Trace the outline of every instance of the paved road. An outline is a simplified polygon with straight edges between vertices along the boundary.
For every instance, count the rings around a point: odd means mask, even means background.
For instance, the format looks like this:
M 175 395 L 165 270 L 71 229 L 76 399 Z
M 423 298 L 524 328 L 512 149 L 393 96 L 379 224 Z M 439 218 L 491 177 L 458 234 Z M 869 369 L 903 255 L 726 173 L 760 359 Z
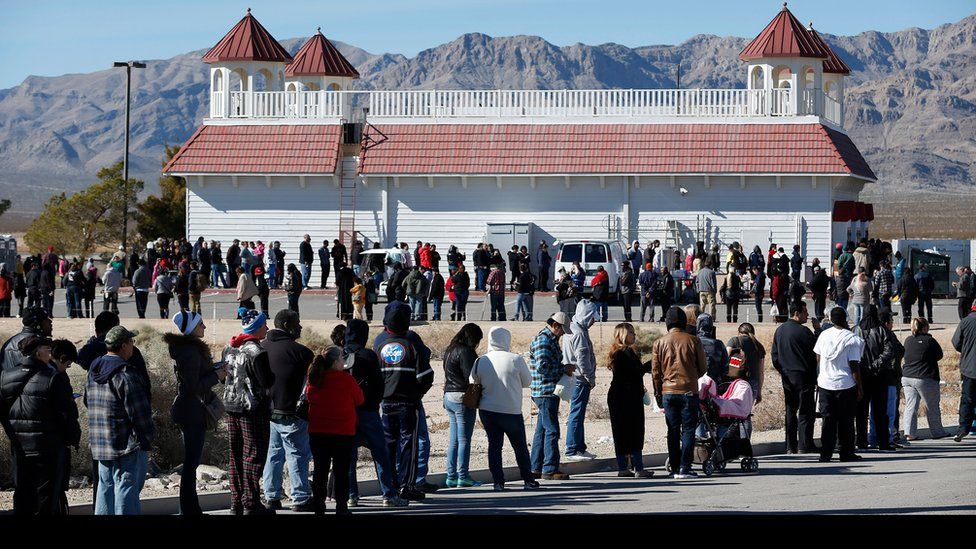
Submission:
M 896 454 L 863 453 L 864 460 L 857 463 L 818 463 L 815 455 L 760 457 L 761 468 L 757 474 L 739 474 L 737 464 L 730 464 L 727 472 L 692 480 L 675 480 L 665 477 L 642 480 L 617 478 L 615 473 L 597 473 L 575 476 L 569 481 L 544 483 L 543 490 L 522 492 L 520 483 L 510 483 L 508 492 L 497 493 L 488 488 L 441 490 L 426 501 L 401 510 L 389 510 L 379 507 L 379 498 L 364 498 L 353 513 L 374 515 L 385 513 L 435 515 L 559 513 L 685 513 L 693 512 L 746 513 L 943 514 L 976 514 L 976 477 L 972 474 L 976 459 L 976 440 L 970 438 L 960 444 L 948 438 L 936 441 L 920 441 Z M 663 475 L 663 468 L 656 468 L 656 475 Z
M 299 305 L 304 320 L 330 320 L 336 318 L 336 303 L 334 290 L 315 290 L 301 294 Z M 201 300 L 205 318 L 235 318 L 238 305 L 234 299 L 236 294 L 228 290 L 205 292 Z M 957 323 L 958 319 L 955 300 L 935 300 L 933 312 L 936 323 Z M 534 318 L 541 321 L 557 311 L 558 307 L 552 294 L 541 294 L 536 296 L 534 306 Z M 468 320 L 490 320 L 490 312 L 481 294 L 472 296 L 467 308 Z M 122 318 L 137 318 L 135 303 L 127 288 L 119 298 L 119 309 Z M 286 295 L 280 291 L 273 291 L 269 300 L 269 309 L 272 314 L 287 307 Z M 54 313 L 57 318 L 67 317 L 64 290 L 57 290 Z M 754 306 L 742 303 L 740 307 L 739 321 L 757 322 Z M 147 316 L 157 319 L 159 310 L 154 294 L 150 294 L 147 312 Z M 621 306 L 609 306 L 609 321 L 623 321 L 623 311 Z M 509 320 L 515 317 L 515 293 L 508 293 L 506 307 Z M 717 310 L 719 323 L 725 320 L 725 306 L 719 303 Z M 385 301 L 374 306 L 377 318 L 381 319 Z M 769 324 L 772 318 L 767 314 L 771 304 L 768 300 L 764 308 L 764 320 Z M 449 319 L 450 303 L 445 301 L 442 319 Z M 95 310 L 99 312 L 103 306 L 99 295 L 95 302 Z M 175 298 L 170 305 L 171 314 L 179 310 Z M 633 307 L 634 318 L 639 317 L 639 305 Z M 808 300 L 808 305 L 812 312 L 813 302 Z M 661 311 L 659 306 L 656 311 L 659 318 Z M 16 314 L 16 301 L 12 307 Z M 430 304 L 428 311 L 433 312 Z

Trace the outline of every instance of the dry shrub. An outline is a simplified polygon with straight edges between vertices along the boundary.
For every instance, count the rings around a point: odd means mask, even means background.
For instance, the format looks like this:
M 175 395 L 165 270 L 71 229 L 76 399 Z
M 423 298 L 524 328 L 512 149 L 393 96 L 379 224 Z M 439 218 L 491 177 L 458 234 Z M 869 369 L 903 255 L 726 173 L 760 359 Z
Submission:
M 325 349 L 333 345 L 329 337 L 307 327 L 302 328 L 302 334 L 298 341 L 300 343 L 304 345 L 317 354 L 323 353 Z
M 587 406 L 585 416 L 587 420 L 610 420 L 610 414 L 607 405 L 602 402 L 591 400 Z
M 444 353 L 461 326 L 445 325 L 439 323 L 416 327 L 415 331 L 420 335 L 423 340 L 425 345 L 431 350 L 431 359 L 436 360 L 442 360 Z M 485 332 L 485 340 L 487 337 L 487 332 Z
M 781 381 L 779 375 L 774 371 L 768 371 L 765 377 L 762 390 L 762 401 L 754 407 L 752 420 L 753 428 L 756 432 L 781 429 L 785 427 L 785 404 Z

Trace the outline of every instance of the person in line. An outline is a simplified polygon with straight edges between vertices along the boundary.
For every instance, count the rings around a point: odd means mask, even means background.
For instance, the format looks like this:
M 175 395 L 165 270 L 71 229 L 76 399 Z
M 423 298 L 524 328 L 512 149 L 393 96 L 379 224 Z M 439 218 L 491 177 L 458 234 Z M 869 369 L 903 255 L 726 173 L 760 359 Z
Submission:
M 563 363 L 574 366 L 574 383 L 566 429 L 566 440 L 565 459 L 571 461 L 595 460 L 596 455 L 587 451 L 584 428 L 587 407 L 592 389 L 596 386 L 596 359 L 594 346 L 589 334 L 589 329 L 596 322 L 597 306 L 584 298 L 577 305 L 575 314 L 572 319 L 571 328 L 562 339 Z
M 490 300 L 491 312 L 490 321 L 506 321 L 505 296 L 505 274 L 497 264 L 492 266 L 491 271 L 485 282 L 486 291 Z
M 839 461 L 844 462 L 860 461 L 862 456 L 855 454 L 855 418 L 859 401 L 864 396 L 860 378 L 859 364 L 865 344 L 863 339 L 853 333 L 848 326 L 846 311 L 840 307 L 834 307 L 829 314 L 831 326 L 819 333 L 813 350 L 818 358 L 818 380 L 819 410 L 823 420 L 819 462 L 830 462 L 839 441 Z
M 361 279 L 356 275 L 353 280 L 353 285 L 350 291 L 352 303 L 354 310 L 352 318 L 363 320 L 365 317 L 364 309 L 366 304 L 366 289 Z
M 330 251 L 328 245 L 328 240 L 323 240 L 322 245 L 317 252 L 319 260 L 321 277 L 320 289 L 324 289 L 327 288 L 327 281 L 329 276 L 330 266 Z
M 225 287 L 232 288 L 237 288 L 237 268 L 241 266 L 241 259 L 240 255 L 241 251 L 240 243 L 240 239 L 234 239 L 231 245 L 227 249 L 225 257 L 227 272 L 228 272 L 227 283 Z
M 11 448 L 15 456 L 13 512 L 15 516 L 41 515 L 42 516 L 66 515 L 64 489 L 70 470 L 70 462 L 67 458 L 69 446 L 79 447 L 81 431 L 78 421 L 78 411 L 72 396 L 73 390 L 67 375 L 61 369 L 53 368 L 52 340 L 34 335 L 20 341 L 17 347 L 24 357 L 17 366 L 0 371 L 0 421 L 11 443 Z
M 818 265 L 814 268 L 813 277 L 809 285 L 812 294 L 814 305 L 814 319 L 821 321 L 825 318 L 826 308 L 826 301 L 830 286 L 830 278 L 825 270 Z
M 53 329 L 53 323 L 51 318 L 43 307 L 36 306 L 27 308 L 22 316 L 21 321 L 23 328 L 20 332 L 9 338 L 0 348 L 0 371 L 19 367 L 25 355 L 19 349 L 20 342 L 32 336 L 37 336 L 50 339 Z
M 210 286 L 214 288 L 228 287 L 225 276 L 226 268 L 223 258 L 220 243 L 216 241 L 211 241 L 210 246 L 210 255 L 212 264 Z
M 82 295 L 84 291 L 85 278 L 81 268 L 81 264 L 77 262 L 70 267 L 69 272 L 65 275 L 63 284 L 66 290 L 66 298 L 69 318 L 83 318 L 82 301 Z M 9 317 L 9 280 L 6 275 L 6 270 L 0 271 L 0 294 L 3 293 L 2 285 L 7 284 L 7 293 L 6 305 L 0 312 L 0 317 Z M 4 302 L 1 295 L 0 297 L 0 307 Z M 0 269 L 5 269 L 5 266 L 0 266 Z M 137 297 L 137 310 L 138 308 L 138 295 Z
M 426 299 L 425 280 L 419 265 L 412 268 L 402 283 L 403 289 L 408 299 L 411 311 L 411 321 L 422 321 L 423 305 Z
M 505 475 L 502 465 L 502 448 L 506 436 L 512 446 L 525 491 L 540 488 L 532 472 L 531 459 L 527 445 L 524 419 L 522 415 L 522 391 L 532 385 L 532 374 L 521 355 L 511 352 L 511 333 L 504 328 L 496 326 L 489 331 L 487 353 L 477 360 L 477 368 L 472 368 L 468 382 L 481 385 L 482 389 L 478 412 L 488 439 L 488 462 L 495 492 L 505 490 Z
M 740 377 L 749 383 L 754 399 L 754 404 L 758 404 L 762 399 L 763 382 L 765 377 L 765 365 L 766 349 L 756 337 L 754 326 L 750 323 L 741 323 L 737 330 L 738 335 L 729 339 L 726 345 L 726 349 L 730 357 L 735 355 L 739 350 L 738 355 L 743 358 L 743 363 L 740 369 Z M 751 438 L 752 428 L 752 420 L 748 418 L 742 421 L 743 436 L 747 439 Z
M 284 283 L 284 288 L 287 294 L 288 310 L 299 313 L 299 299 L 303 290 L 303 282 L 302 275 L 293 263 L 288 263 L 286 274 L 286 279 Z M 340 293 L 339 299 L 343 298 Z
M 270 289 L 268 280 L 271 276 L 265 276 L 266 274 L 262 266 L 256 266 L 253 272 L 253 282 L 257 290 L 257 296 L 259 301 L 260 309 L 267 317 L 268 311 Z
M 347 370 L 354 377 L 364 394 L 364 401 L 357 409 L 356 433 L 350 455 L 349 480 L 349 506 L 354 507 L 359 505 L 359 495 L 357 475 L 358 447 L 365 446 L 371 452 L 383 499 L 383 506 L 396 508 L 408 506 L 409 502 L 399 497 L 392 474 L 394 470 L 384 432 L 384 427 L 379 411 L 385 388 L 384 380 L 376 353 L 366 346 L 370 328 L 363 320 L 353 319 L 348 322 L 344 333 L 343 358 Z
M 182 311 L 173 316 L 173 321 L 180 333 L 167 333 L 162 337 L 169 349 L 169 355 L 174 360 L 178 387 L 177 396 L 171 408 L 171 419 L 180 429 L 184 446 L 184 454 L 180 488 L 180 511 L 183 516 L 198 516 L 203 514 L 196 494 L 196 469 L 201 464 L 209 418 L 208 406 L 216 397 L 212 390 L 213 386 L 225 379 L 227 373 L 222 364 L 214 364 L 209 346 L 203 339 L 206 327 L 200 314 L 192 311 Z
M 333 269 L 337 276 L 341 267 L 349 261 L 346 248 L 338 239 L 334 239 L 332 249 L 330 253 L 333 261 Z
M 713 318 L 707 312 L 697 316 L 696 325 L 697 336 L 702 346 L 706 359 L 706 373 L 714 380 L 723 380 L 728 376 L 729 354 L 724 343 L 716 338 L 716 330 Z
M 104 293 L 103 310 L 110 310 L 114 313 L 118 314 L 118 293 L 122 280 L 122 273 L 114 268 L 110 265 L 103 276 L 104 285 L 103 289 Z
M 271 390 L 271 414 L 269 447 L 263 475 L 265 506 L 273 510 L 281 510 L 283 471 L 286 461 L 289 469 L 291 510 L 298 512 L 313 512 L 308 475 L 311 456 L 308 433 L 308 421 L 299 414 L 298 405 L 302 395 L 308 369 L 314 357 L 313 352 L 297 341 L 301 336 L 302 327 L 298 313 L 285 308 L 277 313 L 274 320 L 275 329 L 269 330 L 261 344 L 267 354 L 274 381 Z
M 622 304 L 625 322 L 632 322 L 632 317 L 631 302 L 633 294 L 637 286 L 637 281 L 635 272 L 631 267 L 630 261 L 622 263 L 622 272 L 619 277 L 618 282 L 620 300 Z
M 929 334 L 929 324 L 924 318 L 914 318 L 911 323 L 911 333 L 904 341 L 905 352 L 902 378 L 901 382 L 906 402 L 901 421 L 908 442 L 920 440 L 917 429 L 917 415 L 920 402 L 924 402 L 928 424 L 933 440 L 949 436 L 943 427 L 940 406 L 940 377 L 939 362 L 943 357 L 943 349 L 937 340 Z
M 657 286 L 658 278 L 658 273 L 653 268 L 652 264 L 649 262 L 644 264 L 644 268 L 641 272 L 638 280 L 641 295 L 640 302 L 640 323 L 645 322 L 645 315 L 649 310 L 649 321 L 652 322 L 655 320 L 654 306 L 655 302 L 655 290 Z
M 417 487 L 419 452 L 418 444 L 420 424 L 426 429 L 426 421 L 421 402 L 423 396 L 431 388 L 434 376 L 429 364 L 429 354 L 425 353 L 414 344 L 417 340 L 409 336 L 410 314 L 407 305 L 394 302 L 387 306 L 384 318 L 385 336 L 374 343 L 384 380 L 384 391 L 382 405 L 384 430 L 394 468 L 394 481 L 402 499 L 421 502 L 427 494 Z
M 716 314 L 716 305 L 715 298 L 718 287 L 715 273 L 713 269 L 715 265 L 710 261 L 706 260 L 703 266 L 699 271 L 695 279 L 695 289 L 699 297 L 699 303 L 703 310 L 709 314 L 714 318 Z
M 0 318 L 10 318 L 11 304 L 15 291 L 15 278 L 7 270 L 6 265 L 0 265 Z M 81 312 L 81 296 L 79 293 L 78 298 L 78 311 Z M 83 278 L 82 280 L 82 292 L 83 290 Z
M 148 470 L 148 456 L 156 435 L 152 414 L 150 389 L 145 375 L 131 364 L 135 349 L 134 340 L 138 333 L 116 325 L 108 331 L 104 338 L 106 354 L 95 359 L 89 368 L 84 399 L 88 411 L 89 437 L 92 459 L 98 462 L 98 482 L 94 508 L 94 515 L 141 515 L 140 495 Z
M 519 273 L 519 249 L 517 245 L 513 245 L 509 251 L 507 252 L 508 268 L 511 274 L 511 280 L 509 280 L 508 285 L 513 289 Z
M 643 376 L 651 371 L 651 361 L 643 363 L 635 347 L 636 335 L 634 327 L 629 323 L 622 323 L 615 326 L 613 342 L 608 355 L 608 368 L 613 373 L 607 399 L 619 477 L 651 478 L 654 471 L 645 470 L 642 459 L 645 429 L 644 410 L 644 399 L 648 396 L 643 381 Z
M 520 316 L 523 321 L 532 321 L 533 300 L 536 283 L 536 277 L 529 270 L 529 266 L 523 263 L 519 267 L 520 271 L 515 280 L 515 290 L 517 291 L 516 302 L 516 313 L 514 320 L 519 320 Z
M 697 478 L 697 474 L 691 469 L 694 449 L 694 438 L 699 416 L 698 389 L 698 379 L 707 372 L 705 352 L 699 339 L 685 332 L 688 317 L 682 309 L 673 306 L 664 317 L 668 333 L 654 342 L 651 353 L 651 369 L 654 394 L 658 406 L 664 409 L 668 432 L 667 437 L 670 469 L 675 479 Z
M 956 273 L 960 280 L 952 283 L 952 285 L 956 290 L 958 317 L 960 321 L 968 315 L 972 306 L 972 298 L 974 282 L 972 274 L 967 272 L 967 268 L 959 265 L 956 269 Z
M 774 275 L 771 282 L 770 295 L 775 305 L 776 313 L 774 320 L 777 323 L 785 322 L 788 318 L 789 314 L 789 308 L 791 281 L 786 271 L 781 270 L 779 266 L 774 266 Z
M 890 443 L 888 416 L 888 378 L 894 368 L 900 345 L 892 332 L 884 325 L 876 306 L 868 304 L 863 320 L 854 328 L 854 333 L 865 342 L 859 367 L 860 373 L 860 383 L 865 397 L 859 401 L 856 422 L 856 444 L 859 449 L 866 449 L 875 445 L 870 442 L 874 439 L 879 450 L 884 452 L 896 450 Z M 871 430 L 878 436 L 870 437 L 868 431 L 869 413 L 871 422 Z
M 432 316 L 431 320 L 440 322 L 442 313 L 442 305 L 445 295 L 445 280 L 437 268 L 433 268 L 428 272 L 432 273 L 427 298 L 432 304 Z M 430 252 L 433 254 L 437 252 Z
M 240 311 L 242 331 L 231 339 L 229 345 L 222 351 L 222 358 L 227 374 L 224 384 L 223 400 L 228 417 L 227 430 L 230 454 L 229 475 L 231 494 L 231 512 L 235 515 L 264 515 L 275 513 L 262 505 L 260 497 L 261 480 L 268 451 L 270 432 L 271 399 L 269 392 L 274 380 L 266 351 L 260 346 L 268 331 L 266 314 L 253 310 Z
M 661 306 L 661 316 L 658 322 L 664 322 L 667 312 L 671 307 L 673 301 L 673 297 L 676 292 L 676 282 L 667 266 L 661 266 L 660 273 L 655 290 L 655 299 Z M 659 253 L 654 256 L 659 257 L 664 254 Z
M 911 266 L 904 266 L 902 274 L 898 281 L 897 290 L 895 294 L 901 306 L 902 323 L 907 325 L 912 321 L 912 308 L 918 299 L 919 289 Z
M 476 279 L 475 291 L 483 291 L 486 278 L 488 274 L 488 266 L 490 261 L 483 243 L 479 243 L 472 255 L 475 269 Z
M 727 274 L 720 291 L 726 306 L 726 316 L 729 323 L 738 322 L 738 307 L 742 289 L 742 281 L 738 273 L 733 268 Z
M 785 425 L 787 454 L 804 454 L 816 452 L 814 440 L 815 406 L 815 393 L 817 385 L 817 363 L 814 351 L 817 339 L 813 332 L 805 326 L 808 319 L 807 305 L 804 303 L 792 311 L 791 318 L 777 328 L 774 334 L 771 352 L 773 368 L 781 375 L 785 406 Z M 814 317 L 814 327 L 819 329 L 819 322 Z M 747 349 L 746 354 L 748 361 L 751 355 Z
M 180 310 L 189 310 L 190 306 L 189 299 L 189 280 L 188 266 L 185 261 L 184 261 L 179 264 L 174 287 L 174 293 L 176 294 Z
M 191 271 L 189 277 L 189 286 L 190 308 L 191 311 L 199 314 L 202 313 L 201 304 L 201 294 L 207 288 L 208 276 L 198 267 L 196 263 L 191 263 Z M 207 251 L 204 247 L 201 251 Z
M 570 320 L 566 314 L 561 312 L 555 314 L 547 320 L 546 325 L 533 340 L 530 346 L 530 365 L 531 377 L 530 392 L 532 399 L 538 410 L 538 417 L 531 450 L 531 465 L 533 478 L 542 478 L 546 480 L 569 480 L 569 475 L 559 470 L 559 426 L 558 411 L 560 398 L 554 393 L 556 384 L 563 375 L 573 375 L 575 366 L 562 364 L 563 353 L 560 351 L 559 338 L 568 333 Z
M 547 292 L 549 291 L 549 281 L 551 264 L 552 258 L 550 253 L 548 244 L 542 241 L 537 256 L 538 274 L 537 278 L 540 291 Z
M 454 320 L 461 321 L 466 321 L 466 308 L 470 292 L 470 278 L 463 264 L 459 263 L 456 267 L 455 273 L 451 276 L 456 303 L 456 314 Z
M 302 241 L 299 246 L 299 264 L 301 265 L 302 289 L 309 289 L 308 285 L 311 274 L 311 269 L 314 258 L 311 243 L 311 238 L 309 234 L 305 234 Z
M 136 268 L 131 279 L 134 290 L 134 295 L 137 314 L 140 319 L 144 319 L 147 306 L 149 293 L 151 285 L 151 271 L 142 259 L 137 259 L 135 264 Z M 80 311 L 80 303 L 79 305 L 79 313 Z
M 698 319 L 703 313 L 702 308 L 696 303 L 691 303 L 686 305 L 682 309 L 686 316 L 686 323 L 685 332 L 693 336 L 698 337 L 698 332 L 697 327 Z
M 156 277 L 153 283 L 153 290 L 156 295 L 156 299 L 159 310 L 160 319 L 166 319 L 170 318 L 169 313 L 169 306 L 174 290 L 176 282 L 175 278 L 165 271 L 161 271 Z
M 954 349 L 960 353 L 959 368 L 961 385 L 959 411 L 959 427 L 954 437 L 955 442 L 961 442 L 971 431 L 974 419 L 974 407 L 976 407 L 976 306 L 974 304 L 969 315 L 960 321 L 954 333 L 951 341 Z
M 850 302 L 853 307 L 853 317 L 855 325 L 859 325 L 865 310 L 870 303 L 874 288 L 875 287 L 865 271 L 860 271 L 853 283 L 849 286 L 847 291 L 850 296 Z
M 445 378 L 443 404 L 449 419 L 449 429 L 447 453 L 447 468 L 446 487 L 451 488 L 462 488 L 480 486 L 479 482 L 469 478 L 469 466 L 472 434 L 474 429 L 476 410 L 465 405 L 463 401 L 464 395 L 468 388 L 472 370 L 478 358 L 477 348 L 483 338 L 483 332 L 477 324 L 467 323 L 454 336 L 444 353 L 443 363 Z
M 332 346 L 322 355 L 316 356 L 308 370 L 308 383 L 307 388 L 309 441 L 315 465 L 312 484 L 312 506 L 317 515 L 324 514 L 326 507 L 325 503 L 330 467 L 335 471 L 334 497 L 337 515 L 349 515 L 348 505 L 349 493 L 349 472 L 357 418 L 356 409 L 364 403 L 365 397 L 355 378 L 345 371 L 341 347 Z
M 934 281 L 925 264 L 921 264 L 915 278 L 918 289 L 918 307 L 917 316 L 924 318 L 931 324 L 933 323 L 932 302 L 932 293 L 934 290 Z
M 752 288 L 750 292 L 753 296 L 755 309 L 757 314 L 757 322 L 763 323 L 763 301 L 765 296 L 766 276 L 762 265 L 758 265 L 752 268 L 753 275 Z
M 879 269 L 875 272 L 873 280 L 874 291 L 877 305 L 880 310 L 891 310 L 891 298 L 895 289 L 895 278 L 890 264 L 886 259 L 880 262 Z
M 608 318 L 609 282 L 609 276 L 602 265 L 597 267 L 597 272 L 594 276 L 591 282 L 592 292 L 592 303 L 598 308 L 600 315 L 599 317 L 602 322 L 606 322 Z

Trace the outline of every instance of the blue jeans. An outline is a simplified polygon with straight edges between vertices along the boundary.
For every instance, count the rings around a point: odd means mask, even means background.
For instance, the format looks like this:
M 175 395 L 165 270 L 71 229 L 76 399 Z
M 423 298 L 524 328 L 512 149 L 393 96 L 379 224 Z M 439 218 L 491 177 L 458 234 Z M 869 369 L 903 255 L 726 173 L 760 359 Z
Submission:
M 273 263 L 269 265 L 267 272 L 268 286 L 270 289 L 277 289 L 276 278 L 277 278 L 276 274 L 277 268 L 276 264 Z
M 849 325 L 854 326 L 859 324 L 864 312 L 865 305 L 855 303 L 853 306 L 852 324 Z
M 308 288 L 308 284 L 311 272 L 311 263 L 301 263 L 300 267 L 302 278 L 303 288 Z
M 385 438 L 394 468 L 393 480 L 395 488 L 399 490 L 414 488 L 418 474 L 417 468 L 418 456 L 417 448 L 418 444 L 419 419 L 418 408 L 417 404 L 398 402 L 385 402 L 381 405 Z
M 418 402 L 417 407 L 418 412 L 417 461 L 417 471 L 415 480 L 417 485 L 423 485 L 426 481 L 429 469 L 430 445 L 430 439 L 426 413 L 422 402 Z
M 584 427 L 586 410 L 590 396 L 591 388 L 588 381 L 580 377 L 576 377 L 576 383 L 570 404 L 570 410 L 567 422 L 566 451 L 567 456 L 585 452 L 587 448 L 584 438 Z
M 423 302 L 421 298 L 412 296 L 408 296 L 408 299 L 411 310 L 411 320 L 419 320 L 422 318 L 423 308 Z
M 598 306 L 600 312 L 601 318 L 600 316 L 602 322 L 608 322 L 608 302 L 604 301 L 602 302 L 595 302 L 594 304 Z
M 454 402 L 445 395 L 444 400 L 444 408 L 448 412 L 449 424 L 449 438 L 447 450 L 447 480 L 453 480 L 469 478 L 470 443 L 474 428 L 476 411 L 460 402 Z
M 898 401 L 898 387 L 894 386 L 887 386 L 887 396 L 886 411 L 888 419 L 889 440 L 893 442 L 897 434 L 895 427 L 896 417 L 896 409 Z M 873 446 L 877 444 L 877 438 L 873 418 L 869 423 L 869 431 L 868 440 L 869 446 Z
M 390 461 L 389 449 L 386 444 L 382 420 L 378 411 L 364 411 L 360 410 L 356 412 L 358 417 L 356 438 L 353 446 L 350 471 L 350 497 L 359 497 L 357 474 L 358 448 L 363 445 L 368 448 L 372 455 L 381 490 L 384 498 L 391 498 L 396 495 L 392 474 L 392 465 Z
M 488 462 L 494 485 L 504 484 L 505 480 L 502 457 L 502 447 L 506 436 L 512 446 L 520 472 L 523 481 L 533 481 L 530 454 L 527 446 L 524 420 L 522 414 L 509 414 L 480 410 L 479 414 L 488 439 Z
M 433 308 L 433 315 L 432 320 L 440 321 L 441 319 L 442 300 L 437 299 L 432 301 L 433 305 L 432 310 Z
M 265 498 L 269 501 L 280 500 L 282 496 L 283 470 L 287 460 L 291 484 L 290 498 L 296 505 L 308 501 L 311 496 L 309 477 L 309 463 L 311 459 L 307 422 L 297 417 L 272 419 L 270 423 L 270 439 L 267 459 L 263 475 Z
M 485 284 L 488 272 L 488 268 L 479 267 L 475 269 L 476 271 L 476 291 L 485 291 Z
M 560 399 L 556 396 L 532 397 L 539 411 L 531 452 L 531 467 L 533 471 L 540 471 L 544 473 L 553 473 L 559 470 L 560 455 L 558 447 L 559 433 L 558 411 Z
M 141 515 L 140 493 L 143 487 L 148 470 L 148 452 L 142 451 L 137 451 L 114 460 L 98 460 L 98 484 L 94 511 L 94 515 Z
M 673 472 L 690 471 L 693 461 L 695 433 L 699 418 L 699 400 L 696 394 L 665 394 L 662 398 L 668 432 L 667 433 L 668 453 Z M 679 463 L 681 468 L 675 469 Z
M 67 286 L 66 293 L 66 299 L 69 316 L 71 318 L 83 318 L 82 309 L 82 298 L 81 289 L 78 285 Z
M 211 272 L 211 287 L 214 288 L 222 287 L 226 288 L 227 284 L 226 280 L 224 276 L 225 267 L 221 264 L 219 265 L 213 265 Z M 220 286 L 218 286 L 218 281 L 220 282 Z
M 533 294 L 527 294 L 519 293 L 516 297 L 516 311 L 515 320 L 519 320 L 519 318 L 526 321 L 532 321 L 533 301 Z
M 466 306 L 468 301 L 469 295 L 469 291 L 466 290 L 462 291 L 455 292 L 456 304 L 456 313 L 466 313 Z

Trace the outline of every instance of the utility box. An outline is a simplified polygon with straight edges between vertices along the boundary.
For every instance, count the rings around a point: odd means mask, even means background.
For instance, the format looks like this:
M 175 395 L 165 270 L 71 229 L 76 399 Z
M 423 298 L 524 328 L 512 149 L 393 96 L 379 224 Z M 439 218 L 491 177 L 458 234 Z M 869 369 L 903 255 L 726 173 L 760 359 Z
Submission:
M 921 250 L 912 247 L 909 252 L 909 263 L 916 274 L 921 265 L 925 265 L 928 273 L 933 279 L 934 284 L 933 295 L 938 296 L 953 296 L 956 294 L 950 284 L 950 274 L 954 275 L 954 269 L 951 265 L 951 257 Z
M 486 243 L 493 245 L 495 249 L 500 250 L 502 257 L 507 259 L 506 253 L 514 245 L 520 247 L 525 246 L 530 252 L 530 256 L 534 257 L 534 250 L 531 244 L 533 241 L 534 223 L 486 223 Z
M 16 265 L 17 251 L 17 239 L 11 235 L 0 235 L 0 264 L 5 265 L 8 273 L 13 273 Z

